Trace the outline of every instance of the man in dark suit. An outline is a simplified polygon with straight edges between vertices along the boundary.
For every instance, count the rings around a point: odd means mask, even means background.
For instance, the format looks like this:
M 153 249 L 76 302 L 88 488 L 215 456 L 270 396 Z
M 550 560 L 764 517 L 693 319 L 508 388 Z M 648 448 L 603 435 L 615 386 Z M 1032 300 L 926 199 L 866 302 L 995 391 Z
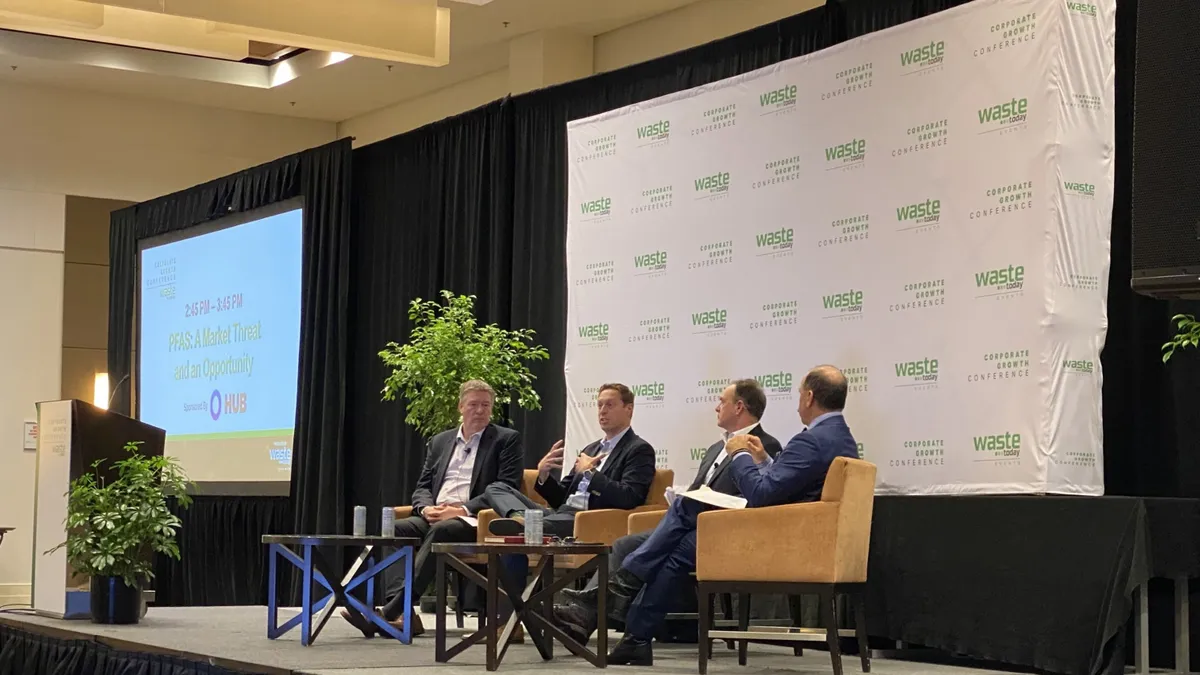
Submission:
M 781 446 L 775 438 L 765 432 L 759 422 L 765 411 L 767 398 L 760 384 L 755 379 L 739 379 L 723 390 L 715 409 L 717 426 L 723 430 L 722 438 L 708 448 L 693 481 L 687 489 L 694 490 L 704 486 L 716 491 L 734 495 L 740 494 L 729 467 L 728 456 L 725 452 L 725 444 L 734 436 L 749 434 L 759 438 L 769 456 L 774 457 L 781 451 Z M 596 595 L 598 591 L 599 573 L 593 575 L 583 591 L 563 591 L 570 601 L 555 608 L 555 616 L 558 626 L 584 645 L 595 630 L 596 618 Z M 618 573 L 625 558 L 649 538 L 653 532 L 649 531 L 618 538 L 614 543 L 608 562 L 610 578 Z M 687 611 L 689 599 L 694 604 L 694 595 L 685 593 L 677 597 L 671 611 Z
M 512 518 L 532 509 L 544 511 L 543 534 L 564 537 L 573 535 L 575 513 L 593 509 L 632 509 L 644 504 L 655 473 L 655 454 L 652 446 L 634 433 L 630 426 L 634 408 L 634 394 L 625 384 L 609 383 L 601 386 L 597 398 L 598 421 L 605 437 L 586 446 L 576 459 L 572 470 L 556 480 L 550 473 L 563 468 L 563 441 L 558 441 L 538 463 L 539 475 L 535 489 L 552 508 L 547 510 L 522 494 L 518 486 L 496 483 L 485 491 L 486 502 L 502 517 L 491 522 L 490 533 L 497 535 L 515 535 L 523 532 L 523 523 Z
M 839 456 L 857 458 L 857 445 L 842 416 L 847 390 L 846 377 L 834 366 L 819 366 L 807 374 L 800 388 L 799 417 L 808 428 L 792 438 L 780 454 L 772 461 L 760 440 L 752 436 L 739 436 L 746 444 L 731 442 L 726 445 L 729 469 L 738 488 L 750 508 L 811 501 L 819 498 L 829 466 Z M 608 662 L 615 665 L 653 665 L 651 640 L 664 619 L 673 597 L 684 589 L 695 566 L 696 544 L 696 519 L 700 513 L 716 508 L 693 499 L 683 498 L 675 501 L 649 539 L 626 559 L 621 569 L 610 582 L 609 595 L 616 606 L 632 599 L 625 617 L 625 635 L 611 651 Z
M 491 423 L 495 397 L 491 386 L 481 380 L 472 380 L 461 384 L 458 408 L 462 419 L 460 427 L 439 433 L 428 442 L 424 467 L 412 496 L 412 515 L 395 523 L 395 536 L 421 538 L 422 545 L 414 558 L 412 580 L 391 579 L 388 588 L 389 600 L 379 612 L 385 619 L 398 627 L 403 613 L 403 584 L 410 581 L 412 603 L 419 603 L 421 594 L 433 579 L 436 570 L 431 550 L 434 543 L 475 542 L 477 537 L 474 516 L 486 506 L 484 498 L 485 489 L 493 485 L 520 486 L 524 462 L 523 446 L 518 432 Z M 341 615 L 368 636 L 374 633 L 374 626 L 359 616 L 343 610 Z M 412 635 L 420 635 L 424 630 L 418 615 L 413 612 Z

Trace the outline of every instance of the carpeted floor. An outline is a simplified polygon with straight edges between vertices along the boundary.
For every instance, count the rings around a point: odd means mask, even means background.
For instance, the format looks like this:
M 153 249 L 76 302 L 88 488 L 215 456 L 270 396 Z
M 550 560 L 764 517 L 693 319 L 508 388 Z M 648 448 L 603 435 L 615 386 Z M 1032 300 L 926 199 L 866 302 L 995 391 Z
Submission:
M 424 617 L 428 632 L 408 646 L 383 638 L 366 639 L 340 619 L 334 616 L 311 647 L 300 646 L 298 628 L 276 640 L 266 639 L 266 607 L 238 607 L 151 608 L 141 624 L 134 626 L 105 626 L 83 621 L 66 621 L 28 615 L 1 614 L 3 622 L 33 631 L 67 632 L 135 645 L 155 651 L 166 650 L 206 660 L 210 658 L 245 667 L 246 671 L 316 675 L 412 675 L 412 668 L 436 668 L 447 675 L 477 675 L 484 672 L 484 646 L 472 647 L 447 665 L 434 662 L 433 617 Z M 788 648 L 751 645 L 748 667 L 738 667 L 736 654 L 718 643 L 709 671 L 756 675 L 780 671 L 832 675 L 828 653 L 808 649 L 802 657 L 794 657 Z M 500 670 L 514 675 L 555 672 L 564 675 L 584 675 L 593 669 L 557 644 L 554 661 L 544 662 L 529 642 L 509 648 Z M 871 672 L 883 675 L 990 675 L 990 671 L 876 658 Z M 654 672 L 679 675 L 697 673 L 696 645 L 656 645 Z M 860 673 L 858 657 L 844 657 L 845 675 Z M 650 669 L 617 668 L 620 673 L 636 673 Z M 281 611 L 281 621 L 295 612 Z

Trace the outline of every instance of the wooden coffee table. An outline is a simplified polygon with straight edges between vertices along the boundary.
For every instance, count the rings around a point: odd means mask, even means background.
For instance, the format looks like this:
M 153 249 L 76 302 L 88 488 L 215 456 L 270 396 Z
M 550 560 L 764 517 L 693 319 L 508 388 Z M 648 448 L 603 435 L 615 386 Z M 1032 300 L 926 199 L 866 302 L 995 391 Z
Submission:
M 558 640 L 572 652 L 599 668 L 606 668 L 607 636 L 605 597 L 608 583 L 608 557 L 611 547 L 601 544 L 545 544 L 541 545 L 474 543 L 435 544 L 437 601 L 435 661 L 445 663 L 480 641 L 486 642 L 486 669 L 496 671 L 506 652 L 510 637 L 518 622 L 522 624 L 544 660 L 553 659 L 553 641 Z M 599 575 L 597 651 L 592 652 L 571 638 L 553 623 L 554 594 L 594 571 Z M 446 647 L 446 566 L 451 567 L 465 578 L 486 589 L 486 609 L 480 616 L 478 629 L 450 648 Z M 511 582 L 502 572 L 501 556 L 537 556 L 539 560 L 534 568 L 531 581 L 522 589 L 511 588 Z M 594 556 L 581 566 L 555 578 L 554 557 L 567 555 Z M 487 576 L 483 576 L 463 561 L 462 556 L 486 555 L 487 559 Z M 506 597 L 513 611 L 502 627 L 499 621 L 501 596 Z

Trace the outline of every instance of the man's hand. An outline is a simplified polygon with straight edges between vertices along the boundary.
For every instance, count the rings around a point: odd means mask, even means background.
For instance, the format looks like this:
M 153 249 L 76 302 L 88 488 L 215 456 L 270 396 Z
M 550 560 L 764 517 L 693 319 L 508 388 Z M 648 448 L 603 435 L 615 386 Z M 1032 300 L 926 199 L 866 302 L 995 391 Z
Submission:
M 587 456 L 582 453 L 576 459 L 574 470 L 575 473 L 582 473 L 595 468 L 609 453 L 605 453 L 593 456 Z
M 747 434 L 731 438 L 726 444 L 725 451 L 731 456 L 743 451 L 750 453 L 756 464 L 760 464 L 767 461 L 768 456 L 761 441 L 758 437 Z
M 553 469 L 561 469 L 563 464 L 564 445 L 562 439 L 554 444 L 550 450 L 538 463 L 538 481 L 543 483 Z
M 420 516 L 429 523 L 435 523 L 439 521 L 444 510 L 449 507 L 445 506 L 433 505 L 423 509 Z
M 469 516 L 467 510 L 460 504 L 429 507 L 438 510 L 431 516 L 428 515 L 429 508 L 423 514 L 426 518 L 427 522 L 434 523 L 453 519 L 460 516 Z

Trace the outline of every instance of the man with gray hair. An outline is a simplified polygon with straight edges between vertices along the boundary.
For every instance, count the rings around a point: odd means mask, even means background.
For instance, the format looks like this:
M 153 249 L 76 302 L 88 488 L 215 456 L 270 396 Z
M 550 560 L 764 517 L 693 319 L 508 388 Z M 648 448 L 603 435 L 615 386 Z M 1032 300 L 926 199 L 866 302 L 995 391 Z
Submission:
M 424 466 L 411 499 L 412 515 L 395 523 L 395 536 L 421 538 L 422 544 L 413 563 L 413 578 L 409 580 L 396 579 L 388 588 L 389 602 L 378 611 L 384 619 L 399 628 L 403 610 L 403 583 L 411 583 L 412 603 L 418 604 L 422 593 L 433 579 L 436 570 L 431 550 L 434 543 L 474 542 L 477 536 L 474 515 L 487 507 L 483 494 L 490 485 L 503 484 L 520 488 L 524 464 L 523 446 L 518 432 L 491 423 L 495 400 L 493 388 L 482 380 L 471 380 L 461 384 L 458 408 L 461 415 L 461 426 L 437 434 L 428 441 Z M 375 633 L 375 627 L 363 618 L 343 610 L 341 616 L 369 637 Z M 420 635 L 424 630 L 418 615 L 413 612 L 412 636 Z

